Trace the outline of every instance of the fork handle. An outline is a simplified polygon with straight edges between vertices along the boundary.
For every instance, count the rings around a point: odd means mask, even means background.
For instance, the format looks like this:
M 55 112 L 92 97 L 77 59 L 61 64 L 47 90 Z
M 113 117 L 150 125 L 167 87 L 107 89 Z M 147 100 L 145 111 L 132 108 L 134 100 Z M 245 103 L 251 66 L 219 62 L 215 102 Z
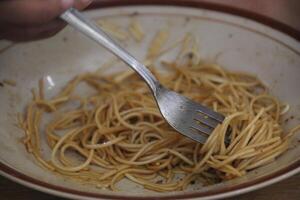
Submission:
M 156 93 L 156 89 L 159 84 L 154 76 L 142 63 L 138 61 L 124 49 L 119 45 L 111 38 L 99 27 L 80 13 L 79 11 L 73 8 L 70 8 L 62 14 L 60 17 L 69 24 L 76 29 L 85 35 L 99 44 L 103 46 L 114 54 L 122 60 L 127 64 L 141 76 L 147 83 L 152 90 L 155 95 Z

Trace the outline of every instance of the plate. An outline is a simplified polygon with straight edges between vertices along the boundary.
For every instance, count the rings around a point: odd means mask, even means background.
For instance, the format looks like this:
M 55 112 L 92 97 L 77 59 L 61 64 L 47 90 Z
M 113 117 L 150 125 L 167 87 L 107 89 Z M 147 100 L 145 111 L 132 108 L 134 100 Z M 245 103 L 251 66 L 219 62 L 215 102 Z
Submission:
M 21 141 L 24 133 L 16 127 L 16 114 L 23 111 L 25 105 L 31 98 L 30 89 L 38 85 L 38 81 L 42 76 L 46 82 L 47 95 L 53 94 L 67 81 L 76 74 L 97 69 L 115 58 L 109 52 L 95 44 L 71 28 L 67 28 L 56 36 L 46 40 L 20 44 L 13 44 L 1 43 L 0 64 L 0 81 L 6 80 L 16 80 L 16 87 L 5 83 L 0 89 L 0 110 L 2 114 L 0 118 L 0 171 L 3 176 L 22 184 L 41 191 L 60 196 L 76 199 L 121 199 L 125 198 L 140 199 L 175 199 L 194 198 L 211 199 L 222 198 L 240 194 L 266 186 L 296 174 L 300 171 L 300 154 L 299 135 L 295 139 L 290 149 L 275 161 L 268 165 L 253 171 L 242 177 L 218 184 L 204 187 L 196 184 L 185 191 L 166 193 L 159 193 L 145 190 L 141 187 L 124 180 L 117 186 L 122 190 L 117 192 L 100 189 L 88 184 L 83 184 L 57 175 L 39 167 L 32 156 L 27 153 Z M 110 1 L 104 1 L 105 8 L 98 8 L 99 4 L 94 4 L 93 9 L 84 13 L 98 23 L 112 23 L 126 32 L 129 24 L 134 20 L 140 23 L 145 33 L 145 39 L 140 43 L 131 38 L 125 38 L 115 36 L 122 44 L 128 50 L 140 60 L 144 58 L 149 44 L 158 30 L 167 29 L 171 33 L 167 43 L 168 46 L 183 38 L 186 33 L 191 33 L 196 37 L 199 45 L 199 51 L 202 58 L 215 62 L 229 69 L 254 73 L 269 86 L 272 93 L 284 102 L 288 102 L 291 108 L 286 118 L 293 116 L 293 120 L 289 120 L 285 128 L 288 128 L 300 123 L 300 94 L 299 90 L 300 70 L 300 44 L 294 31 L 279 23 L 266 24 L 268 20 L 260 22 L 248 18 L 233 9 L 222 9 L 218 6 L 191 1 L 182 2 L 178 1 L 170 1 L 173 5 L 150 5 L 146 0 L 142 6 L 140 1 Z M 160 60 L 172 60 L 175 54 L 171 52 L 162 56 Z M 126 69 L 126 65 L 118 64 L 121 69 Z M 50 153 L 45 150 L 44 154 Z

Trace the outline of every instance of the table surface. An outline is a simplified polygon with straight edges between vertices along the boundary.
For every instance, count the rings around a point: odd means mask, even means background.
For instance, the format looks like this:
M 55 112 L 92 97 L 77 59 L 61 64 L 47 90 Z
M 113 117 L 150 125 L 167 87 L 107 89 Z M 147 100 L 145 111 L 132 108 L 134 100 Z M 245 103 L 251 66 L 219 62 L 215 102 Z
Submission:
M 285 23 L 299 30 L 300 30 L 300 0 L 231 0 L 201 0 L 204 1 L 208 1 L 220 3 L 222 4 L 233 5 L 237 7 L 254 11 L 259 13 L 263 13 L 268 16 Z M 252 199 L 259 200 L 268 200 L 272 197 L 272 200 L 280 200 L 284 199 L 289 200 L 296 200 L 300 199 L 300 174 L 292 177 L 285 180 L 262 189 L 238 196 L 239 197 L 228 198 L 228 200 L 238 199 L 241 200 L 248 200 Z M 5 200 L 28 200 L 26 199 L 35 200 L 64 200 L 61 198 L 39 192 L 23 186 L 13 182 L 5 178 L 0 177 L 0 192 L 1 196 L 0 199 Z

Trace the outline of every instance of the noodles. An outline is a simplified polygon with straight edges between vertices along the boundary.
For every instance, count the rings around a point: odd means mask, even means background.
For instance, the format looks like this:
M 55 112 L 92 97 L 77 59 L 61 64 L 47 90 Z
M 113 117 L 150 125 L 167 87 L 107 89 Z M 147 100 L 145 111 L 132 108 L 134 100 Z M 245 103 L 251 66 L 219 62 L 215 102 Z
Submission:
M 164 63 L 169 73 L 161 74 L 156 74 L 161 82 L 168 87 L 188 96 L 196 101 L 204 103 L 227 116 L 222 125 L 218 126 L 203 146 L 177 133 L 162 118 L 149 90 L 139 77 L 133 73 L 126 77 L 121 74 L 114 74 L 108 77 L 92 74 L 86 74 L 80 75 L 71 80 L 57 96 L 47 100 L 43 90 L 43 82 L 39 83 L 40 89 L 38 94 L 34 93 L 34 100 L 28 105 L 24 118 L 20 123 L 26 134 L 24 141 L 27 150 L 35 156 L 40 165 L 57 173 L 84 181 L 94 182 L 98 187 L 106 187 L 116 190 L 115 184 L 122 179 L 126 178 L 151 190 L 162 191 L 184 190 L 191 181 L 204 174 L 208 177 L 223 179 L 228 179 L 244 175 L 247 171 L 258 167 L 270 162 L 285 151 L 288 147 L 290 138 L 298 128 L 293 129 L 291 133 L 284 133 L 280 124 L 280 116 L 287 108 L 276 99 L 265 92 L 267 88 L 257 79 L 249 75 L 226 71 L 218 66 L 205 64 L 178 66 L 174 63 Z M 45 115 L 50 115 L 50 120 L 46 122 L 45 131 L 48 145 L 52 149 L 51 158 L 43 158 L 40 145 L 40 135 L 43 134 L 41 125 Z M 83 82 L 95 90 L 90 95 L 80 96 L 76 94 L 76 89 Z M 227 130 L 231 129 L 229 137 L 230 142 L 227 146 L 225 142 Z M 177 174 L 184 174 L 183 179 L 179 180 L 175 178 Z M 263 88 L 262 92 L 257 92 L 257 88 Z M 80 103 L 76 106 L 70 106 L 76 102 Z M 74 158 L 71 153 L 78 154 Z
M 137 42 L 141 42 L 142 41 L 144 37 L 144 33 L 141 26 L 138 22 L 137 20 L 133 20 L 130 24 L 128 30 L 129 28 L 129 31 L 133 37 Z
M 161 51 L 161 50 L 163 46 L 166 42 L 169 36 L 169 31 L 167 30 L 161 30 L 156 34 L 150 44 L 146 58 L 149 60 L 156 58 Z
M 121 41 L 125 40 L 129 38 L 128 33 L 127 31 L 122 29 L 121 27 L 114 23 L 110 21 L 106 20 L 100 20 L 97 22 L 105 32 L 111 35 L 116 39 L 120 40 Z
M 254 76 L 248 74 L 228 71 L 217 65 L 200 62 L 194 40 L 189 33 L 182 41 L 183 45 L 175 62 L 161 62 L 167 72 L 161 73 L 152 67 L 151 69 L 160 82 L 165 86 L 213 109 L 224 114 L 226 118 L 222 124 L 218 125 L 203 145 L 195 142 L 183 136 L 170 127 L 162 117 L 158 109 L 150 91 L 144 82 L 132 71 L 128 71 L 104 76 L 96 73 L 88 73 L 79 75 L 67 83 L 59 93 L 50 99 L 46 99 L 43 81 L 39 81 L 39 91 L 32 90 L 33 99 L 27 106 L 24 115 L 19 118 L 19 123 L 25 134 L 23 142 L 28 152 L 32 154 L 40 165 L 54 172 L 80 181 L 92 183 L 98 187 L 118 190 L 115 184 L 124 178 L 143 186 L 147 189 L 162 192 L 184 190 L 196 179 L 205 180 L 210 183 L 242 176 L 251 170 L 264 165 L 270 162 L 287 150 L 292 136 L 299 130 L 300 125 L 285 133 L 281 126 L 281 118 L 289 109 L 289 105 L 283 104 L 276 98 L 267 93 L 267 88 Z M 154 60 L 167 50 L 161 50 L 168 37 L 168 33 L 165 29 L 157 34 L 149 48 L 147 59 Z M 132 24 L 131 31 L 139 42 L 143 36 L 138 24 Z M 45 157 L 42 153 L 43 149 L 41 143 L 43 135 L 51 151 L 51 157 Z M 121 40 L 126 37 L 117 26 L 106 25 L 109 29 L 114 31 Z M 82 95 L 82 86 L 88 87 L 89 94 Z M 187 48 L 192 44 L 192 49 Z

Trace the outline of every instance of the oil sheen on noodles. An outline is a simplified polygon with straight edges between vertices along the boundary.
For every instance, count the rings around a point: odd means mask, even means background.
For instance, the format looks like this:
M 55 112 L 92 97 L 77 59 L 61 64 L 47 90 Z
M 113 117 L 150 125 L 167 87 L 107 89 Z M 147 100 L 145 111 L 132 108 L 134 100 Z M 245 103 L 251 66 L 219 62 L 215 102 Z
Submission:
M 291 137 L 300 127 L 284 132 L 281 123 L 281 116 L 288 110 L 288 106 L 282 104 L 274 97 L 268 94 L 266 87 L 255 77 L 248 74 L 232 72 L 226 70 L 217 65 L 201 63 L 195 64 L 189 61 L 179 64 L 163 62 L 164 73 L 151 69 L 162 84 L 194 100 L 210 107 L 226 116 L 224 123 L 218 126 L 208 139 L 206 143 L 202 145 L 182 136 L 172 129 L 160 115 L 150 91 L 141 79 L 132 72 L 124 72 L 105 76 L 94 73 L 80 74 L 66 84 L 64 88 L 52 98 L 46 100 L 41 80 L 38 94 L 33 91 L 33 100 L 27 106 L 26 111 L 20 119 L 20 125 L 26 134 L 24 141 L 26 148 L 36 159 L 40 165 L 59 174 L 113 190 L 117 190 L 116 183 L 123 179 L 128 179 L 149 189 L 161 192 L 183 190 L 197 179 L 208 184 L 245 175 L 248 171 L 271 162 L 288 148 Z M 46 140 L 51 150 L 51 157 L 45 157 L 41 151 L 41 145 L 42 135 L 46 135 Z M 91 89 L 89 94 L 82 95 L 77 93 L 83 85 Z M 224 143 L 226 132 L 230 140 L 229 144 Z

